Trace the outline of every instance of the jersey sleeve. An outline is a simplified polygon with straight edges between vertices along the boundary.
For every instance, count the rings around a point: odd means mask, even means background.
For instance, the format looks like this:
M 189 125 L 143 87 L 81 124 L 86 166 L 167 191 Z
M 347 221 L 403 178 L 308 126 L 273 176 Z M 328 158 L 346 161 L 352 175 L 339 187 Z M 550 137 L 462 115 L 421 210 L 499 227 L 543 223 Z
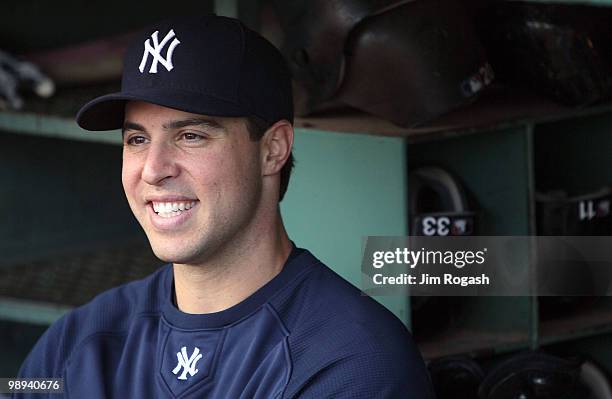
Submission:
M 415 359 L 405 358 L 401 359 L 391 354 L 379 352 L 380 353 L 366 353 L 356 354 L 333 363 L 322 369 L 307 382 L 296 395 L 289 396 L 296 399 L 322 399 L 326 398 L 343 399 L 431 399 L 435 398 L 428 373 L 421 359 Z

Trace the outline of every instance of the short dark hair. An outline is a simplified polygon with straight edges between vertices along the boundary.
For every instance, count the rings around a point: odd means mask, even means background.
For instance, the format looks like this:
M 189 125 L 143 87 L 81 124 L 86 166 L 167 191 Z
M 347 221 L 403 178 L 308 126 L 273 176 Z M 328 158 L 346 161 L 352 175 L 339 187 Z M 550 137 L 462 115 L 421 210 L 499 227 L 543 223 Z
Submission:
M 246 119 L 246 124 L 251 140 L 258 141 L 262 138 L 265 132 L 273 125 L 256 116 L 248 116 Z M 292 151 L 289 157 L 283 166 L 280 172 L 279 203 L 283 199 L 288 187 L 291 173 L 294 166 L 294 159 Z

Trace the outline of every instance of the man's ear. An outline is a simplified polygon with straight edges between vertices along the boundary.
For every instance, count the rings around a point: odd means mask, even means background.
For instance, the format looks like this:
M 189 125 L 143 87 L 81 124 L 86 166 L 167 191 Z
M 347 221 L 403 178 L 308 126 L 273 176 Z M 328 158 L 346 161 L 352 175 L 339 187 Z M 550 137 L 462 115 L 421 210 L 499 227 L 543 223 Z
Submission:
M 263 176 L 279 173 L 289 157 L 293 146 L 294 134 L 293 126 L 286 120 L 280 120 L 270 127 L 261 139 L 262 170 Z

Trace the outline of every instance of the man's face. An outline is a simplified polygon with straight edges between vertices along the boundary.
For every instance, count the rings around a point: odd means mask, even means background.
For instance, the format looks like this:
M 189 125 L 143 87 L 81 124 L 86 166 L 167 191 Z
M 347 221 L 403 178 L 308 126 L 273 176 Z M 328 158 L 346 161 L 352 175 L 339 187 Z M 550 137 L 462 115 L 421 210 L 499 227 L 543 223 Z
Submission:
M 252 230 L 261 198 L 262 184 L 259 142 L 250 140 L 243 118 L 214 118 L 180 111 L 144 102 L 129 102 L 126 106 L 123 140 L 123 161 L 122 182 L 131 209 L 144 230 L 156 255 L 164 261 L 182 264 L 196 264 L 204 262 L 220 250 L 230 248 Z

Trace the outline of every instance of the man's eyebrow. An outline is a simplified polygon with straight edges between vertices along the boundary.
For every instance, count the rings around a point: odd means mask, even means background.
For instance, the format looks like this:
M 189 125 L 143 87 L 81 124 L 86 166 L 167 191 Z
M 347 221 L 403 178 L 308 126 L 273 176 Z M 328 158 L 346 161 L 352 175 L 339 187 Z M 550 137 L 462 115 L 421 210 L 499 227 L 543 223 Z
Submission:
M 185 119 L 172 121 L 167 123 L 161 126 L 166 130 L 177 129 L 190 126 L 198 126 L 209 129 L 216 130 L 225 131 L 225 127 L 220 124 L 212 119 L 202 118 L 191 118 Z M 122 136 L 129 130 L 145 132 L 146 128 L 142 125 L 134 122 L 129 121 L 125 121 L 122 128 Z
M 214 130 L 220 130 L 224 131 L 225 129 L 223 126 L 214 120 L 206 118 L 191 118 L 189 119 L 185 119 L 173 121 L 167 123 L 163 125 L 163 128 L 167 130 L 177 129 L 190 126 L 198 126 Z
M 147 130 L 141 125 L 137 123 L 127 121 L 123 123 L 122 130 L 122 136 L 124 136 L 126 131 L 131 130 L 137 131 L 141 131 L 143 132 Z

